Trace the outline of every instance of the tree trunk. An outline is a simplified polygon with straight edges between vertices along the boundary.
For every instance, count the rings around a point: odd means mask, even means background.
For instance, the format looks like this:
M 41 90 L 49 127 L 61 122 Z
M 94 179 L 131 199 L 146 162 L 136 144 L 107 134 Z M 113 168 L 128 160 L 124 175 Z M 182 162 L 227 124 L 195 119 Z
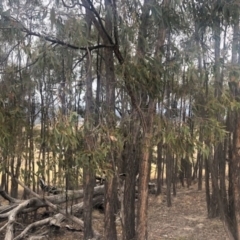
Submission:
M 155 101 L 151 100 L 150 100 L 148 109 L 148 113 L 145 113 L 145 127 L 146 127 L 143 131 L 142 144 L 142 148 L 140 161 L 139 168 L 139 174 L 138 197 L 138 206 L 137 229 L 137 233 L 136 231 L 137 240 L 144 240 L 148 239 L 147 232 L 147 221 L 148 193 L 148 189 L 150 166 L 151 162 L 150 161 L 150 154 L 151 142 L 153 134 L 153 120 L 156 106 Z
M 240 238 L 240 177 L 239 173 L 240 167 L 240 151 L 239 153 L 240 145 L 240 115 L 239 110 L 235 110 L 232 114 L 230 113 L 233 117 L 234 121 L 233 126 L 233 141 L 231 141 L 231 135 L 229 135 L 229 193 L 228 191 L 229 199 L 229 216 L 233 220 L 229 223 L 232 225 L 232 233 L 235 239 L 239 240 Z M 239 6 L 235 3 L 236 13 L 234 20 L 233 18 L 234 24 L 233 28 L 232 57 L 232 70 L 229 77 L 230 78 L 229 85 L 230 90 L 232 95 L 235 100 L 239 102 L 240 91 L 239 86 L 239 73 L 234 69 L 238 67 L 240 62 L 238 50 L 239 50 Z
M 236 237 L 236 232 L 235 230 L 237 229 L 236 222 L 236 218 L 235 213 L 236 213 L 235 209 L 234 198 L 234 184 L 233 182 L 234 178 L 233 174 L 234 172 L 233 155 L 233 146 L 232 135 L 233 134 L 229 133 L 229 142 L 228 146 L 229 150 L 229 157 L 228 155 L 229 161 L 229 173 L 228 171 L 229 178 L 228 195 L 228 200 L 229 198 L 228 205 L 228 213 L 229 219 L 232 219 L 232 223 L 233 233 Z M 233 115 L 232 113 L 231 115 Z
M 122 173 L 126 173 L 125 182 L 124 194 L 123 205 L 123 227 L 122 232 L 123 230 L 123 235 L 122 239 L 125 240 L 134 239 L 135 235 L 135 200 L 136 176 L 138 172 L 138 167 L 139 151 L 138 151 L 140 143 L 139 138 L 139 123 L 137 113 L 134 111 L 131 118 L 132 118 L 130 122 L 130 127 L 126 130 L 130 129 L 130 133 L 128 133 L 128 140 L 125 144 L 123 155 L 123 164 Z
M 157 146 L 157 188 L 156 195 L 160 195 L 161 193 L 162 177 L 162 163 L 163 165 L 162 157 L 163 159 L 162 154 L 162 142 L 159 142 Z
M 208 158 L 205 157 L 205 186 L 206 198 L 207 210 L 209 216 L 210 208 L 210 179 L 209 174 L 210 176 L 209 165 L 209 158 L 212 156 L 208 156 L 210 157 Z M 211 150 L 210 153 L 211 154 L 212 154 Z
M 13 167 L 11 170 L 11 173 L 14 174 L 15 177 L 18 178 L 19 178 L 20 173 L 21 161 L 21 156 L 18 156 L 16 160 L 17 160 L 17 163 L 15 167 L 15 172 Z M 16 179 L 12 179 L 11 184 L 11 196 L 15 198 L 19 197 L 18 196 L 18 183 L 14 180 Z
M 170 151 L 171 151 L 168 147 L 166 155 L 166 175 L 167 191 L 167 206 L 170 207 L 172 206 L 171 193 L 172 177 L 172 155 Z
M 84 206 L 84 212 L 83 216 L 84 220 L 84 240 L 91 239 L 93 237 L 92 222 L 92 203 L 95 177 L 91 163 L 93 157 L 89 156 L 89 159 L 86 159 L 87 163 L 83 167 L 83 174 L 84 196 L 83 200 Z M 93 127 L 94 121 L 94 108 L 92 92 L 92 71 L 91 64 L 92 66 L 91 57 L 90 51 L 87 56 L 86 67 L 86 105 L 85 120 L 86 142 L 86 149 L 90 152 L 94 151 L 94 138 L 91 131 Z M 87 23 L 86 30 L 88 37 L 91 30 L 91 19 L 89 15 L 89 10 L 86 10 L 86 25 Z
M 117 195 L 117 180 L 115 174 L 116 169 L 115 168 L 115 160 L 111 151 L 107 155 L 107 161 L 111 167 L 111 171 L 115 173 L 106 179 L 105 188 L 105 209 L 104 224 L 104 228 L 105 234 L 104 232 L 105 239 L 117 240 L 116 222 L 117 200 L 118 202 Z M 105 66 L 106 76 L 106 120 L 108 127 L 110 131 L 114 129 L 115 123 L 115 88 L 116 82 L 115 77 L 113 51 L 109 48 L 105 48 L 104 51 Z M 106 15 L 105 18 L 105 26 L 106 30 L 110 36 L 112 36 L 113 20 L 113 11 L 112 5 L 110 0 L 105 0 Z M 106 41 L 105 44 L 109 44 Z M 110 150 L 113 151 L 113 149 Z
M 223 144 L 221 144 L 223 150 L 220 156 L 219 157 L 219 171 L 220 189 L 220 197 L 222 200 L 223 207 L 224 212 L 224 216 L 225 214 L 227 217 L 228 211 L 227 195 L 226 184 L 226 163 L 227 141 L 226 136 Z
M 174 159 L 174 156 L 172 161 L 173 163 L 172 173 L 173 172 L 172 182 L 173 188 L 173 195 L 175 198 L 177 194 L 176 189 L 177 176 L 178 172 L 178 165 L 177 158 L 176 155 Z
M 84 196 L 83 200 L 84 206 L 83 218 L 84 222 L 84 231 L 83 229 L 84 235 L 84 240 L 87 240 L 92 238 L 93 237 L 92 220 L 92 206 L 93 196 L 94 182 L 94 178 L 93 171 L 91 167 L 92 166 L 86 166 L 84 169 L 83 175 L 84 183 L 83 181 L 84 187 Z
M 210 200 L 210 206 L 209 204 L 210 209 L 209 214 L 208 213 L 209 218 L 214 218 L 218 216 L 219 216 L 219 207 L 218 196 L 219 192 L 218 181 L 218 149 L 215 149 L 215 152 L 213 157 L 210 156 L 209 162 L 211 175 L 212 185 L 212 192 Z
M 221 143 L 217 143 L 214 149 L 214 156 L 210 164 L 210 169 L 212 181 L 212 191 L 209 216 L 210 218 L 214 218 L 218 216 L 219 216 L 219 203 L 223 200 L 219 199 L 218 200 L 219 188 L 218 184 L 219 168 L 219 158 L 218 158 L 222 153 Z M 220 70 L 220 48 L 221 38 L 220 17 L 220 12 L 216 11 L 215 21 L 214 25 L 214 35 L 215 43 L 214 50 L 215 58 L 214 79 L 215 77 L 214 83 L 215 87 L 214 88 L 215 92 L 214 94 L 217 99 L 219 99 L 222 93 L 222 82 Z M 219 122 L 221 121 L 221 113 L 217 113 L 216 117 Z
M 203 165 L 203 157 L 202 153 L 199 157 L 199 167 L 198 182 L 198 189 L 199 191 L 202 190 L 202 179 Z

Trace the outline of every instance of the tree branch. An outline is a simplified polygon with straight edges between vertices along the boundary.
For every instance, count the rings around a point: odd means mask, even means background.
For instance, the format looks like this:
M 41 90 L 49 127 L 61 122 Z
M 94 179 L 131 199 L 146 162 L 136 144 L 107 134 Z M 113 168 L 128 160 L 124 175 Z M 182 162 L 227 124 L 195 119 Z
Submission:
M 79 50 L 90 51 L 101 48 L 114 48 L 114 45 L 100 45 L 85 47 L 81 47 L 67 43 L 58 39 L 51 38 L 47 36 L 44 36 L 39 33 L 33 32 L 25 28 L 20 30 L 24 32 L 25 32 L 29 35 L 38 37 L 43 39 L 54 44 L 56 44 L 60 45 L 65 46 L 72 49 Z
M 20 185 L 27 191 L 38 199 L 40 200 L 55 211 L 62 214 L 63 215 L 70 220 L 74 222 L 78 225 L 82 227 L 84 227 L 84 222 L 80 219 L 74 216 L 69 214 L 69 213 L 62 210 L 60 206 L 57 206 L 53 204 L 45 198 L 43 198 L 39 195 L 26 186 L 9 172 L 7 169 L 6 171 L 10 176 L 16 180 L 19 185 Z M 22 209 L 23 204 L 25 206 L 29 205 L 30 202 L 31 204 L 31 201 L 36 201 L 36 199 L 30 199 L 28 204 L 27 204 L 25 203 L 29 201 L 24 201 L 21 207 L 20 206 L 20 205 L 16 208 L 21 209 Z M 99 236 L 99 233 L 95 231 L 94 230 L 94 234 L 96 237 Z M 13 228 L 8 228 L 10 229 L 8 231 L 11 236 L 11 232 L 9 231 Z M 9 239 L 13 239 L 11 238 L 7 238 L 5 237 L 6 240 Z M 15 213 L 15 212 L 16 211 L 12 212 Z M 10 216 L 9 217 L 10 219 Z M 11 218 L 12 220 L 12 217 Z
M 100 16 L 96 9 L 94 8 L 93 3 L 89 0 L 82 0 L 83 6 L 87 8 L 88 9 L 90 8 L 91 12 L 90 10 L 89 13 L 92 19 L 95 26 L 104 42 L 108 42 L 111 45 L 113 45 L 113 50 L 120 64 L 124 64 L 124 60 L 121 53 L 119 49 L 119 46 L 115 44 L 110 36 L 107 32 L 103 24 Z M 96 15 L 96 19 L 95 17 Z
M 58 39 L 49 37 L 50 36 L 45 36 L 39 33 L 35 32 L 32 31 L 27 28 L 20 22 L 16 19 L 12 17 L 3 16 L 8 22 L 9 20 L 10 25 L 14 28 L 26 33 L 27 35 L 34 36 L 38 37 L 54 44 L 65 46 L 72 49 L 79 50 L 90 51 L 101 48 L 113 48 L 115 47 L 112 41 L 108 43 L 110 43 L 110 45 L 102 45 L 102 44 L 94 46 L 81 47 L 68 43 L 65 42 Z

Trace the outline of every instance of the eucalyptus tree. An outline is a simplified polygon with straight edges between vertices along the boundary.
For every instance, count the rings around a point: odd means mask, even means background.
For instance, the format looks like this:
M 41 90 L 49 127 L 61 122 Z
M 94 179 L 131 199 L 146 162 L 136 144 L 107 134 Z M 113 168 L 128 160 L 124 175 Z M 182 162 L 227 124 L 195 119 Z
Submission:
M 240 228 L 239 230 L 240 217 L 239 200 L 240 202 L 239 187 L 239 136 L 240 127 L 239 120 L 239 109 L 237 105 L 235 109 L 231 115 L 229 115 L 234 117 L 233 128 L 233 134 L 232 142 L 231 147 L 229 150 L 229 175 L 230 179 L 229 194 L 229 220 L 229 224 L 232 228 L 232 233 L 235 239 L 240 239 Z M 239 83 L 238 85 L 239 77 L 239 62 L 240 64 L 239 41 L 239 7 L 237 4 L 233 4 L 231 9 L 232 17 L 233 32 L 232 47 L 232 57 L 231 62 L 232 64 L 229 73 L 229 87 L 234 100 L 238 103 L 239 101 Z
M 60 184 L 64 180 L 67 188 L 73 188 L 80 183 L 78 176 L 83 168 L 84 200 L 84 239 L 93 238 L 92 223 L 92 203 L 94 180 L 94 174 L 98 171 L 106 171 L 104 234 L 106 239 L 117 239 L 116 218 L 118 205 L 117 189 L 123 186 L 121 207 L 122 239 L 147 239 L 147 221 L 148 187 L 151 165 L 151 154 L 154 146 L 158 144 L 158 195 L 160 192 L 163 158 L 166 160 L 167 202 L 171 207 L 171 187 L 176 195 L 175 179 L 178 171 L 179 159 L 184 158 L 194 159 L 194 152 L 198 150 L 196 166 L 194 170 L 195 177 L 199 173 L 199 190 L 202 183 L 201 176 L 204 157 L 206 172 L 206 194 L 209 216 L 215 217 L 221 209 L 227 209 L 225 178 L 225 165 L 226 147 L 222 152 L 223 140 L 226 136 L 224 125 L 225 112 L 229 105 L 228 96 L 224 83 L 226 70 L 222 62 L 221 44 L 223 34 L 226 40 L 226 27 L 223 33 L 222 28 L 232 24 L 227 23 L 225 14 L 230 14 L 229 19 L 233 19 L 233 30 L 234 34 L 232 60 L 233 69 L 237 68 L 239 40 L 237 36 L 239 21 L 239 14 L 231 15 L 228 6 L 235 6 L 232 2 L 226 1 L 193 1 L 148 0 L 140 1 L 92 1 L 88 0 L 76 1 L 42 1 L 27 2 L 3 1 L 1 8 L 1 41 L 7 43 L 7 47 L 1 46 L 0 52 L 8 50 L 1 80 L 1 87 L 12 93 L 6 83 L 18 78 L 22 80 L 22 93 L 18 92 L 18 85 L 14 83 L 16 90 L 14 97 L 19 93 L 18 99 L 23 103 L 28 102 L 26 110 L 20 112 L 28 117 L 17 128 L 14 124 L 7 133 L 0 129 L 1 136 L 17 134 L 15 146 L 23 146 L 19 143 L 23 138 L 28 148 L 28 160 L 34 157 L 34 150 L 39 143 L 38 171 L 26 164 L 26 183 L 31 180 L 31 175 L 47 175 L 47 181 L 51 179 L 51 171 Z M 237 202 L 238 198 L 237 173 L 232 170 L 237 169 L 238 153 L 238 122 L 235 122 L 234 142 L 230 132 L 229 143 L 233 143 L 233 157 L 230 163 L 231 179 L 229 198 L 229 205 L 232 215 L 226 210 L 222 216 L 234 218 L 234 230 L 229 230 L 234 234 L 238 221 Z M 230 90 L 237 101 L 236 86 L 237 71 L 230 75 Z M 137 218 L 135 218 L 135 194 L 136 176 L 139 172 L 138 189 Z M 41 120 L 40 136 L 34 136 L 34 122 L 36 118 Z M 1 113 L 12 113 L 9 102 L 7 108 L 5 104 L 0 105 Z M 84 117 L 84 123 L 82 128 L 76 119 L 80 117 Z M 20 136 L 24 125 L 28 131 L 26 135 Z M 212 176 L 212 193 L 210 194 L 210 172 Z M 2 99 L 12 100 L 3 92 Z M 125 173 L 125 179 L 119 178 L 119 173 Z M 234 203 L 235 209 L 231 209 L 230 202 Z M 96 95 L 93 87 L 97 81 Z M 1 148 L 6 143 L 1 139 Z M 37 91 L 41 97 L 37 102 Z M 220 173 L 220 184 L 216 181 Z M 16 108 L 21 106 L 14 102 Z
M 142 8 L 140 8 L 140 15 L 136 49 L 136 54 L 133 54 L 133 60 L 130 64 L 131 69 L 136 70 L 131 73 L 128 65 L 124 75 L 126 88 L 131 99 L 132 107 L 139 116 L 140 120 L 140 126 L 142 130 L 141 139 L 141 145 L 139 165 L 138 205 L 137 206 L 138 211 L 137 216 L 136 239 L 147 239 L 147 220 L 148 186 L 150 167 L 150 148 L 152 147 L 154 118 L 157 99 L 161 78 L 159 78 L 160 72 L 158 68 L 151 64 L 160 59 L 161 52 L 160 51 L 165 41 L 166 31 L 167 27 L 161 17 L 157 18 L 159 26 L 157 33 L 153 38 L 155 43 L 153 48 L 150 47 L 151 35 L 151 27 L 154 22 L 154 18 L 151 12 L 157 9 L 167 14 L 170 8 L 170 1 L 163 1 L 163 4 L 161 5 L 154 1 L 152 6 L 152 1 L 144 1 Z M 133 234 L 134 230 L 130 230 L 128 234 Z M 131 82 L 127 81 L 132 78 Z M 153 58 L 151 62 L 151 54 Z M 145 60 L 149 57 L 149 61 Z M 141 87 L 144 86 L 145 90 Z

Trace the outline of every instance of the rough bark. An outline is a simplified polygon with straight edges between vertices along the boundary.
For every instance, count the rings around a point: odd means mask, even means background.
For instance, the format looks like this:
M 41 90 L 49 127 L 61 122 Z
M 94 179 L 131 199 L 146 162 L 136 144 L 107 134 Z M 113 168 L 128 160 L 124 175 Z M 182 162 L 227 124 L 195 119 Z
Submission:
M 234 114 L 234 120 L 233 138 L 232 155 L 230 159 L 229 169 L 230 173 L 229 178 L 230 176 L 231 190 L 232 195 L 229 196 L 230 202 L 234 203 L 230 210 L 231 210 L 231 214 L 233 218 L 233 225 L 234 229 L 233 233 L 236 239 L 240 239 L 240 206 L 240 184 L 239 186 L 240 178 L 239 174 L 240 166 L 240 151 L 239 153 L 240 145 L 240 115 L 237 109 Z M 238 16 L 235 20 L 233 32 L 233 38 L 232 63 L 235 67 L 238 63 L 238 55 L 237 50 L 239 47 L 239 39 L 238 35 L 239 31 L 239 12 Z M 233 97 L 239 102 L 239 92 L 240 94 L 239 87 L 237 81 L 237 75 L 234 71 L 230 73 L 229 89 L 230 88 Z
M 205 157 L 205 187 L 206 197 L 207 211 L 209 215 L 210 207 L 210 178 L 209 163 L 209 159 Z M 210 154 L 212 154 L 211 152 L 210 150 Z M 209 158 L 211 157 L 210 155 Z
M 171 193 L 172 176 L 172 156 L 169 148 L 167 146 L 166 155 L 166 177 L 167 191 L 166 189 L 167 193 L 167 206 L 170 207 L 172 206 Z
M 91 165 L 92 158 L 89 155 L 89 159 L 86 159 L 87 163 L 83 166 L 83 174 L 84 196 L 83 200 L 84 204 L 84 231 L 83 229 L 84 235 L 84 240 L 90 239 L 93 237 L 92 222 L 92 204 L 94 185 L 95 176 L 94 171 Z M 94 120 L 94 108 L 92 92 L 92 67 L 91 54 L 92 53 L 88 52 L 86 64 L 86 106 L 85 119 L 85 123 L 86 141 L 86 149 L 90 152 L 94 151 L 94 138 L 91 131 L 92 131 Z M 86 29 L 87 37 L 89 37 L 91 29 L 91 19 L 89 11 L 90 10 L 86 10 Z
M 148 185 L 151 161 L 150 154 L 153 135 L 153 121 L 156 109 L 156 104 L 157 100 L 152 92 L 148 92 L 142 91 L 140 94 L 142 98 L 141 109 L 136 108 L 139 114 L 143 131 L 142 135 L 141 154 L 139 165 L 139 182 L 138 191 L 139 189 L 138 198 L 137 216 L 136 239 L 139 240 L 144 240 L 148 238 L 147 229 L 147 217 L 148 195 Z M 137 51 L 138 58 L 140 65 L 146 53 L 146 40 L 148 36 L 149 18 L 151 4 L 151 0 L 145 0 L 143 4 L 142 11 L 141 22 L 139 27 L 139 31 Z M 159 27 L 158 31 L 155 51 L 154 56 L 158 57 L 160 48 L 163 46 L 165 40 L 166 32 L 166 27 L 162 21 Z M 164 0 L 161 7 L 168 7 L 170 0 Z M 131 99 L 133 99 L 131 96 L 130 94 Z
M 210 200 L 210 206 L 209 217 L 212 218 L 219 216 L 219 210 L 220 212 L 219 206 L 221 199 L 218 199 L 219 189 L 218 183 L 219 167 L 219 158 L 218 158 L 221 153 L 222 148 L 221 147 L 221 143 L 217 143 L 215 146 L 214 152 L 214 156 L 210 164 L 210 169 L 212 180 L 212 194 Z M 217 99 L 221 97 L 222 91 L 222 82 L 220 70 L 220 44 L 221 40 L 220 17 L 220 12 L 216 11 L 216 14 L 214 26 L 214 36 L 215 42 L 214 51 L 215 57 L 214 80 L 215 88 L 214 86 L 215 93 L 216 94 L 214 94 Z M 221 121 L 221 114 L 217 113 L 216 117 L 218 121 Z
M 160 195 L 161 193 L 162 177 L 162 161 L 163 163 L 162 158 L 162 142 L 159 142 L 157 146 L 157 188 L 156 195 Z
M 124 240 L 133 239 L 135 236 L 135 196 L 136 176 L 138 172 L 138 164 L 139 150 L 138 152 L 139 146 L 139 122 L 137 119 L 137 114 L 135 111 L 131 117 L 130 126 L 129 140 L 126 141 L 125 146 L 123 153 L 123 164 L 122 173 L 126 173 L 125 182 L 124 192 L 123 207 L 122 211 L 123 213 L 122 219 L 123 223 L 123 234 L 122 239 Z
M 235 220 L 235 224 L 234 225 L 235 229 L 234 234 L 235 232 L 236 239 L 240 239 L 240 177 L 239 173 L 240 169 L 240 150 L 239 152 L 240 146 L 240 114 L 238 113 L 236 114 L 235 123 L 235 128 L 233 144 L 233 149 L 232 168 L 231 167 L 232 172 L 231 177 L 232 177 L 233 191 L 234 207 L 235 215 L 233 220 Z
M 117 186 L 116 177 L 112 177 L 106 181 L 105 186 L 105 204 L 104 227 L 104 235 L 105 239 L 117 239 L 116 222 L 117 203 L 117 199 L 116 186 Z
M 218 159 L 217 157 L 218 153 L 216 148 L 214 154 L 214 155 L 210 162 L 209 161 L 211 175 L 212 185 L 212 192 L 210 200 L 209 211 L 209 215 L 208 213 L 209 218 L 214 218 L 218 216 L 219 216 L 219 201 L 218 196 L 219 192 L 218 181 Z
M 84 222 L 84 231 L 83 229 L 84 235 L 84 239 L 90 239 L 93 237 L 92 222 L 92 218 L 93 196 L 94 190 L 93 192 L 94 184 L 94 178 L 93 171 L 90 166 L 86 166 L 84 170 L 84 199 L 83 197 L 84 205 L 84 218 L 83 216 Z
M 117 240 L 116 222 L 117 198 L 117 180 L 115 174 L 116 169 L 115 168 L 116 164 L 114 154 L 114 149 L 111 149 L 107 156 L 107 160 L 111 169 L 110 170 L 115 173 L 106 179 L 105 188 L 105 205 L 104 228 L 104 237 L 107 239 Z M 114 68 L 114 62 L 113 53 L 112 49 L 107 49 L 107 47 L 104 51 L 105 68 L 106 86 L 106 107 L 105 105 L 106 122 L 110 131 L 114 130 L 115 124 L 115 88 L 116 82 Z M 110 0 L 105 0 L 106 15 L 105 16 L 105 27 L 107 35 L 111 38 L 112 37 L 113 21 L 113 8 L 112 4 Z M 106 40 L 103 41 L 107 44 Z M 108 143 L 111 145 L 111 142 Z
M 229 199 L 229 219 L 232 219 L 229 222 L 231 232 L 235 239 L 240 239 L 240 209 L 239 205 L 240 201 L 240 178 L 239 174 L 240 166 L 240 155 L 239 151 L 240 147 L 240 115 L 239 110 L 235 110 L 233 113 L 229 112 L 229 116 L 233 117 L 234 120 L 232 129 L 233 131 L 233 142 L 231 139 L 231 133 L 229 136 L 229 193 L 228 191 Z M 239 6 L 235 5 L 236 10 L 236 14 L 234 20 L 233 32 L 232 53 L 232 64 L 233 70 L 230 72 L 229 81 L 229 87 L 233 98 L 237 101 L 239 101 L 240 92 L 239 85 L 239 79 L 238 74 L 233 68 L 238 67 L 240 61 L 239 57 L 240 55 L 237 50 L 239 50 Z M 228 126 L 230 129 L 232 127 Z
M 173 189 L 173 196 L 176 196 L 177 194 L 176 186 L 177 184 L 178 166 L 178 163 L 176 155 L 173 159 L 173 169 L 172 167 L 173 175 L 172 179 Z
M 155 110 L 156 101 L 151 101 L 149 104 L 148 112 L 146 117 L 145 118 L 146 123 L 142 139 L 142 148 L 140 161 L 139 166 L 139 172 L 138 199 L 137 230 L 136 232 L 137 240 L 144 240 L 148 238 L 147 231 L 147 223 L 148 191 L 149 174 L 151 161 L 150 163 L 150 148 L 152 143 L 151 142 L 153 134 L 153 121 Z

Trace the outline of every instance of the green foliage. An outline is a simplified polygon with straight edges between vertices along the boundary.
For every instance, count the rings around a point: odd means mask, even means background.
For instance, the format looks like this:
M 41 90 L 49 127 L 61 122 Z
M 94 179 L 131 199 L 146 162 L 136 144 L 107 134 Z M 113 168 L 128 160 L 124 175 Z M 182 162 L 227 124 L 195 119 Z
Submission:
M 46 5 L 43 1 L 29 1 L 29 4 L 19 5 L 14 1 L 0 5 L 0 50 L 1 56 L 0 91 L 0 149 L 6 154 L 14 154 L 18 152 L 25 159 L 29 159 L 36 148 L 40 152 L 36 158 L 38 169 L 34 172 L 38 175 L 55 171 L 56 165 L 66 173 L 72 167 L 78 171 L 85 165 L 89 165 L 98 172 L 108 169 L 108 163 L 120 159 L 124 141 L 129 139 L 123 136 L 123 128 L 105 126 L 106 118 L 105 106 L 107 90 L 104 48 L 100 47 L 92 50 L 87 62 L 88 47 L 102 45 L 112 48 L 111 44 L 102 39 L 102 32 L 92 24 L 87 25 L 85 8 L 77 4 L 70 8 L 64 7 L 61 1 L 55 0 Z M 119 1 L 117 9 L 118 46 L 124 58 L 123 66 L 114 60 L 114 69 L 117 81 L 116 101 L 121 115 L 113 119 L 118 119 L 120 127 L 127 121 L 132 121 L 130 116 L 135 112 L 129 88 L 135 96 L 136 104 L 142 112 L 147 114 L 149 99 L 158 101 L 162 114 L 161 119 L 157 114 L 154 127 L 156 140 L 161 134 L 161 139 L 175 154 L 190 155 L 198 150 L 206 156 L 210 153 L 206 142 L 213 145 L 223 140 L 226 135 L 225 120 L 229 109 L 239 111 L 240 103 L 232 97 L 227 83 L 229 79 L 238 85 L 239 79 L 239 67 L 231 64 L 225 50 L 232 47 L 232 38 L 223 39 L 224 29 L 232 30 L 232 25 L 238 20 L 239 8 L 235 2 L 220 1 L 220 5 L 199 1 L 172 1 L 169 7 L 164 8 L 160 1 L 153 1 L 149 6 L 149 17 L 145 33 L 141 32 L 142 10 L 142 3 L 138 1 Z M 216 84 L 215 75 L 214 35 L 217 17 L 221 19 L 221 79 L 222 83 L 221 96 L 215 97 Z M 79 126 L 78 120 L 80 111 L 83 117 L 87 100 L 83 96 L 89 71 L 91 74 L 91 83 L 95 87 L 97 77 L 99 81 L 99 99 L 95 99 L 97 95 L 94 88 L 92 101 L 94 110 L 90 114 L 93 119 L 90 123 L 85 118 L 83 126 Z M 100 19 L 104 19 L 107 10 L 102 6 L 96 6 Z M 174 117 L 168 117 L 166 112 L 173 112 L 171 105 L 174 100 L 177 104 Z M 204 137 L 203 141 L 199 142 L 200 128 Z M 25 178 L 29 174 L 28 168 L 22 171 Z M 115 43 L 114 32 L 107 33 Z M 73 166 L 67 164 L 69 154 Z M 41 122 L 38 130 L 36 126 L 36 119 Z M 162 37 L 167 40 L 158 45 Z M 139 55 L 140 49 L 144 52 L 143 57 Z M 20 15 L 11 9 L 19 9 Z M 30 152 L 30 141 L 34 142 Z M 86 34 L 90 28 L 90 34 Z

